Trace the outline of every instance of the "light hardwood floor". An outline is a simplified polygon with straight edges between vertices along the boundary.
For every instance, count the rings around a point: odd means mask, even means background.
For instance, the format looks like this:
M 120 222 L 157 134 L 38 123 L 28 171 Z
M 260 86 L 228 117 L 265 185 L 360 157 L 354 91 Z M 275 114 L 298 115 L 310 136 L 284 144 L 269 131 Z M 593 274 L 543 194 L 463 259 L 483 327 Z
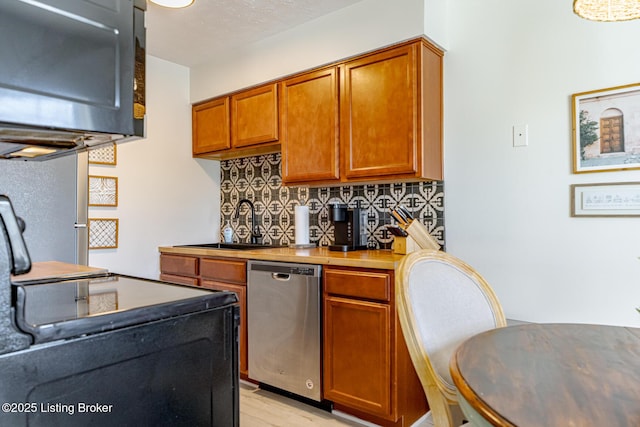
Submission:
M 374 426 L 373 424 L 358 420 L 353 420 L 342 417 L 269 391 L 259 389 L 250 384 L 242 382 L 240 386 L 240 427 L 333 427 L 348 426 L 353 427 Z M 426 427 L 432 425 L 422 421 L 413 427 Z
M 241 382 L 240 393 L 240 427 L 261 427 L 290 426 L 301 427 L 310 426 L 314 427 L 363 426 L 362 424 L 340 418 L 328 412 L 268 391 L 259 389 Z

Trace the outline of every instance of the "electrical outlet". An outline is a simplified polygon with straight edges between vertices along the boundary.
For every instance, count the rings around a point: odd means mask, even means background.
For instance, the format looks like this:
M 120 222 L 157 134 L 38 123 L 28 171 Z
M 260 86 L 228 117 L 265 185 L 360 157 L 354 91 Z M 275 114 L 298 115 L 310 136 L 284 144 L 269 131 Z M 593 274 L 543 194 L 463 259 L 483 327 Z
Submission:
M 513 147 L 522 147 L 528 145 L 528 125 L 513 125 Z

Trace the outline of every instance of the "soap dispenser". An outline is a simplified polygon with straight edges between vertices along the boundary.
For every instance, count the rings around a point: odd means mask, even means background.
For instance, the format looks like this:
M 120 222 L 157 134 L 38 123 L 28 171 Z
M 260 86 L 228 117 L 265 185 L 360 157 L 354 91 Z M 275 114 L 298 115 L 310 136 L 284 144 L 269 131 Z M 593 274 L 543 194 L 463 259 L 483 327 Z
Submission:
M 233 237 L 233 230 L 230 225 L 228 220 L 227 219 L 226 225 L 223 230 L 223 235 L 224 243 L 232 243 Z

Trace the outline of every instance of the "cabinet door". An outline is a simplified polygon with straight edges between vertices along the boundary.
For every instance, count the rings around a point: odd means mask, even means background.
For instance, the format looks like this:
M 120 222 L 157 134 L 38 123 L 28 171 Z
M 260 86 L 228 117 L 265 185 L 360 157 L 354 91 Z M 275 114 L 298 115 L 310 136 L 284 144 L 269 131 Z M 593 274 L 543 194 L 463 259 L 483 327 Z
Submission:
M 339 124 L 338 67 L 332 67 L 327 69 L 309 73 L 283 82 L 281 110 L 282 116 L 282 179 L 284 183 L 293 183 L 311 181 L 330 181 L 339 179 Z
M 233 95 L 231 99 L 232 109 L 232 147 L 245 147 L 279 140 L 279 133 L 278 90 L 278 85 L 274 83 L 249 90 Z
M 220 282 L 209 280 L 202 280 L 201 285 L 204 288 L 215 290 L 228 291 L 235 292 L 238 296 L 240 311 L 239 340 L 239 367 L 240 373 L 244 378 L 248 377 L 248 363 L 247 332 L 246 291 L 246 286 L 241 285 L 237 285 Z
M 391 412 L 391 358 L 390 305 L 332 296 L 327 296 L 325 300 L 324 315 L 324 397 L 329 400 L 373 414 L 388 417 Z
M 348 180 L 366 177 L 383 177 L 387 175 L 414 175 L 418 172 L 419 100 L 417 50 L 416 44 L 411 44 L 348 62 L 344 65 L 344 82 L 341 105 L 341 138 L 343 162 L 343 174 Z
M 229 149 L 231 146 L 229 122 L 230 122 L 229 97 L 225 97 L 192 106 L 192 134 L 193 154 L 201 154 Z

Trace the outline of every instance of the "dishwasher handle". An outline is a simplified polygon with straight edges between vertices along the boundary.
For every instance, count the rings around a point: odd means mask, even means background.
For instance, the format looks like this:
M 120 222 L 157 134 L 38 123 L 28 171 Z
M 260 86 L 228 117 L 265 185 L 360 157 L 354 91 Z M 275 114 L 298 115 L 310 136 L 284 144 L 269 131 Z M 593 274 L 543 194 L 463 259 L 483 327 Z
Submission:
M 272 272 L 271 275 L 272 279 L 279 281 L 289 281 L 291 277 L 291 274 L 286 273 L 282 273 Z

